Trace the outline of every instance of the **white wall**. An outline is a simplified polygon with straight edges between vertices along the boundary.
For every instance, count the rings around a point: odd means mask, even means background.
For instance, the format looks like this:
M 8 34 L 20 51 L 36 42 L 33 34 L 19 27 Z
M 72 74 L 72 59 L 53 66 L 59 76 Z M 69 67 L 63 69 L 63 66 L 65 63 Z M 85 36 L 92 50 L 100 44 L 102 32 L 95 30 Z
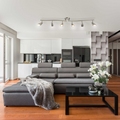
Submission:
M 20 54 L 20 39 L 16 39 L 16 68 L 17 72 L 15 73 L 16 77 L 17 79 L 18 77 L 18 62 L 23 62 L 23 54 Z

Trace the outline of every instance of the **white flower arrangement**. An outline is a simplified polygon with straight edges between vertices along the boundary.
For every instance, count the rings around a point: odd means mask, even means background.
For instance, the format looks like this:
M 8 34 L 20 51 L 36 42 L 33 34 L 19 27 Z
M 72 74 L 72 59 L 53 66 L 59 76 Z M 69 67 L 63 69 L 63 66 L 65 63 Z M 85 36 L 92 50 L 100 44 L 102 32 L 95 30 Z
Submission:
M 111 76 L 106 70 L 111 64 L 112 66 L 112 63 L 108 61 L 104 62 L 103 61 L 96 64 L 90 65 L 90 68 L 88 70 L 90 73 L 90 75 L 94 81 L 94 82 L 105 83 L 105 84 L 109 81 L 109 77 L 111 77 Z M 98 67 L 99 65 L 101 69 L 99 71 Z

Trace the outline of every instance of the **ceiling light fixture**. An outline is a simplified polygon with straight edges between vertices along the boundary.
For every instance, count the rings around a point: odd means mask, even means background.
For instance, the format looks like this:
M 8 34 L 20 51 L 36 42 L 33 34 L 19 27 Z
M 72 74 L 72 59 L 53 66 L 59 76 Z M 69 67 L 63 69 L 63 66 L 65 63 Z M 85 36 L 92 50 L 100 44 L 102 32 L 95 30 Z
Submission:
M 83 29 L 84 26 L 83 21 L 81 21 L 81 26 Z
M 54 25 L 52 20 L 51 25 L 52 28 Z
M 37 24 L 39 25 L 37 26 L 41 26 L 43 23 L 43 22 L 41 22 Z
M 96 26 L 96 25 L 92 20 L 92 26 Z
M 60 26 L 62 27 L 63 25 L 63 21 Z
M 72 23 L 74 22 L 71 22 L 71 26 L 73 27 L 76 26 Z
M 84 27 L 85 22 L 87 21 L 91 23 L 93 27 L 94 26 L 95 26 L 97 25 L 93 22 L 94 20 L 94 18 L 90 19 L 72 19 L 69 17 L 64 17 L 66 18 L 58 19 L 43 19 L 39 20 L 41 21 L 39 24 L 38 22 L 38 26 L 40 26 L 44 23 L 43 22 L 51 22 L 51 27 L 55 26 L 54 25 L 53 22 L 61 22 L 62 21 L 61 25 L 60 23 L 61 28 L 63 25 L 63 21 L 64 23 L 68 22 L 71 22 L 71 26 L 73 27 L 76 26 L 72 23 L 75 22 L 73 23 L 79 22 L 80 23 L 81 21 L 81 27 Z M 91 22 L 92 20 L 92 24 Z M 83 23 L 84 21 L 84 25 Z

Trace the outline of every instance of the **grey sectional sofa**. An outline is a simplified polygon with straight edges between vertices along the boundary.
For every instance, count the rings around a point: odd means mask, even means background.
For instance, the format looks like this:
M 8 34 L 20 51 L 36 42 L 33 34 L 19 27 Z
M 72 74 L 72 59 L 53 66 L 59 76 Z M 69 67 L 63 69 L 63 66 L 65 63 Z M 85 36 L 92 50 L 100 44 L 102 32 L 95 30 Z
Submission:
M 92 79 L 91 79 L 89 74 L 88 69 L 92 63 L 81 63 L 80 62 L 79 67 L 75 67 L 75 63 L 61 63 L 61 68 L 54 68 L 52 67 L 52 63 L 39 63 L 38 66 L 38 68 L 33 68 L 32 71 L 32 75 L 29 76 L 32 77 L 37 77 L 45 80 L 49 82 L 52 82 L 54 86 L 54 93 L 65 93 L 66 86 L 88 86 L 94 83 Z M 4 88 L 3 90 L 4 94 L 3 92 L 4 105 L 7 106 L 35 106 L 35 105 L 32 98 L 29 93 L 26 87 L 27 86 L 20 86 L 21 83 L 19 81 L 18 83 L 8 87 Z

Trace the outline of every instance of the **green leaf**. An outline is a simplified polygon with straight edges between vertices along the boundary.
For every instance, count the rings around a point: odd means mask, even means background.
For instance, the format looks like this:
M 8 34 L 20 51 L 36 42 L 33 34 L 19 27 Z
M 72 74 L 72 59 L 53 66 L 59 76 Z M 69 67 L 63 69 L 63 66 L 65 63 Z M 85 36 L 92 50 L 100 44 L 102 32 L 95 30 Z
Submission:
M 99 80 L 94 80 L 94 82 L 97 82 Z

